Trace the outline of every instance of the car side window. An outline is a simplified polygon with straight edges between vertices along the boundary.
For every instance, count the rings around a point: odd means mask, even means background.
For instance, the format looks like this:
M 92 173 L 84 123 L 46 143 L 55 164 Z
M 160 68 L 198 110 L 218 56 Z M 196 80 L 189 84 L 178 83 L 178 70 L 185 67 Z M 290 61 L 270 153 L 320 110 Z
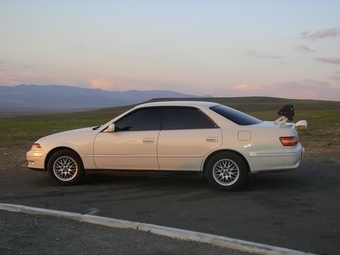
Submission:
M 213 121 L 204 114 L 198 109 L 191 107 L 169 107 L 167 109 L 163 125 L 163 130 L 187 129 L 201 129 L 216 128 L 217 126 Z
M 155 130 L 159 130 L 164 111 L 165 109 L 162 107 L 148 107 L 146 108 L 138 109 L 134 111 L 123 117 L 115 122 L 115 131 L 138 131 Z

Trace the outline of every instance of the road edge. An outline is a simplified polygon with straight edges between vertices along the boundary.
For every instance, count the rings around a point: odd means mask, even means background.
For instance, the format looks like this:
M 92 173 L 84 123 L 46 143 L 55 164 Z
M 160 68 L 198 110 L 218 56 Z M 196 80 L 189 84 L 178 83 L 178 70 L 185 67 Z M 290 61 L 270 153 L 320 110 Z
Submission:
M 70 212 L 39 208 L 12 204 L 0 203 L 0 210 L 25 213 L 30 214 L 52 216 L 66 218 L 82 222 L 99 225 L 116 228 L 137 230 L 162 236 L 188 241 L 198 242 L 230 249 L 253 254 L 274 255 L 312 255 L 314 254 L 279 247 L 252 242 L 215 235 L 192 231 L 144 223 L 123 220 L 99 216 L 87 214 L 74 213 Z

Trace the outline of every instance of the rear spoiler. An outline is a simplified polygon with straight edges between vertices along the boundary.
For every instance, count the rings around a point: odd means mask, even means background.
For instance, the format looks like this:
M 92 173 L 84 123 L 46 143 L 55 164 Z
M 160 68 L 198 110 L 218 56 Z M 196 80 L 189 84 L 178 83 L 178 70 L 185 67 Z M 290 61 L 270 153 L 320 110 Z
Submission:
M 276 120 L 275 121 L 274 123 L 282 125 L 286 125 L 285 124 L 288 120 L 291 121 L 293 120 L 294 112 L 294 106 L 292 105 L 285 105 L 285 106 L 281 108 L 278 112 L 279 113 L 277 114 L 282 116 Z M 299 120 L 295 125 L 297 129 L 306 129 L 307 127 L 307 121 L 305 120 Z

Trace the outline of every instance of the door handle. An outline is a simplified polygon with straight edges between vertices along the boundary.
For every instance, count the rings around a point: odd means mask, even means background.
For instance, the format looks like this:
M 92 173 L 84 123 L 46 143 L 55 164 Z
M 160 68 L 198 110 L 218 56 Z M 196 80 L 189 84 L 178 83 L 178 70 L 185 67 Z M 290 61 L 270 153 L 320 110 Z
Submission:
M 143 141 L 143 143 L 154 143 L 154 139 L 152 138 L 144 138 Z
M 207 137 L 206 140 L 208 142 L 217 142 L 218 141 L 218 137 Z

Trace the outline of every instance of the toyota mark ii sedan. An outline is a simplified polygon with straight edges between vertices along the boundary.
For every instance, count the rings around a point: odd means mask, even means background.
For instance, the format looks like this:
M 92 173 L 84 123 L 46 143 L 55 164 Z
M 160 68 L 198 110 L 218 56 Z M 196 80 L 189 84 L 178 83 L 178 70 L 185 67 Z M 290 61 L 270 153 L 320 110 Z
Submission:
M 182 172 L 199 174 L 205 177 L 214 188 L 225 190 L 235 190 L 241 187 L 244 183 L 248 174 L 266 172 L 291 170 L 298 167 L 304 153 L 304 149 L 299 142 L 296 124 L 287 122 L 287 117 L 277 121 L 263 121 L 229 107 L 217 103 L 197 101 L 164 101 L 142 104 L 133 108 L 102 125 L 63 132 L 44 137 L 36 141 L 26 155 L 29 169 L 47 171 L 53 180 L 62 185 L 74 185 L 81 181 L 87 173 L 95 171 L 111 171 L 117 174 L 125 174 L 129 175 L 175 173 Z

